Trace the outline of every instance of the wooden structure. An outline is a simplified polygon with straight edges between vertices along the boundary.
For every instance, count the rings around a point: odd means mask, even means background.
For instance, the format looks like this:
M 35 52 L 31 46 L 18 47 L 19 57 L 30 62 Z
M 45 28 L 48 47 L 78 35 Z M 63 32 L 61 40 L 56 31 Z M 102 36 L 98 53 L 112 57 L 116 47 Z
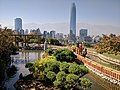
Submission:
M 27 46 L 26 42 L 27 43 L 26 37 L 27 38 L 29 36 L 36 36 L 38 39 L 38 47 L 40 44 L 40 40 L 39 39 L 41 38 L 42 34 L 12 34 L 14 35 L 11 35 L 15 37 L 15 45 L 17 45 L 16 37 L 19 36 L 22 37 L 22 35 L 25 39 L 24 44 L 25 42 L 25 46 Z
M 120 71 L 115 70 L 111 68 L 106 67 L 91 60 L 87 58 L 85 58 L 80 55 L 79 54 L 79 50 L 76 49 L 75 53 L 76 53 L 78 59 L 81 61 L 87 66 L 91 68 L 96 70 L 102 74 L 109 77 L 118 81 L 120 81 Z

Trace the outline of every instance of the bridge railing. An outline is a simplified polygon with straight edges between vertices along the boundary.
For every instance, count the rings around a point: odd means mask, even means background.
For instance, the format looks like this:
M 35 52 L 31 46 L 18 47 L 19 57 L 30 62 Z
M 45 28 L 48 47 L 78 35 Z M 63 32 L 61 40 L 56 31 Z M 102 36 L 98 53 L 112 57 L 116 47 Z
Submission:
M 115 70 L 111 68 L 106 67 L 91 60 L 87 58 L 82 57 L 80 54 L 79 50 L 77 49 L 76 48 L 75 52 L 77 56 L 78 59 L 82 61 L 85 65 L 92 68 L 96 70 L 102 74 L 107 76 L 113 79 L 120 81 L 120 71 Z

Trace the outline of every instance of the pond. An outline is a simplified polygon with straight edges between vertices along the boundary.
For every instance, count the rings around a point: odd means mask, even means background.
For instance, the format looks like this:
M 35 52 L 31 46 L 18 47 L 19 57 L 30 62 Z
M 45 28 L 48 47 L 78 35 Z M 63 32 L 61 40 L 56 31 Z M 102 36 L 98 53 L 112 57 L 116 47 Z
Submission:
M 13 76 L 9 78 L 7 76 L 4 86 L 6 90 L 16 90 L 13 85 L 14 85 L 17 80 L 19 79 L 19 75 L 22 73 L 23 76 L 25 76 L 31 73 L 29 71 L 26 67 L 25 69 L 25 64 L 29 62 L 34 62 L 36 60 L 41 58 L 41 51 L 32 51 L 28 52 L 29 51 L 25 52 L 19 52 L 19 54 L 15 55 L 11 55 L 12 62 L 11 65 L 15 65 L 17 69 L 17 73 Z

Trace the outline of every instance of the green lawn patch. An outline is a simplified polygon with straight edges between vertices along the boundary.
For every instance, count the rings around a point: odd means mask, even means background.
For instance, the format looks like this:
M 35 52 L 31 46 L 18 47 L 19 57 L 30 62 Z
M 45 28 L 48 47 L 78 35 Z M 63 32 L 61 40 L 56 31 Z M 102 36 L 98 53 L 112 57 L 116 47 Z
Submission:
M 120 60 L 120 55 L 109 54 L 107 53 L 103 53 L 103 55 L 108 57 Z

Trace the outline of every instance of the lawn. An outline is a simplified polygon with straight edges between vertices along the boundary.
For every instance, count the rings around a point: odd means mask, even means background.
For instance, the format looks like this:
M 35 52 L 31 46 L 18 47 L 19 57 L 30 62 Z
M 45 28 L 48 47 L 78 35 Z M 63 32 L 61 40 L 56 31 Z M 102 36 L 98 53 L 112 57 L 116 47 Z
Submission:
M 120 60 L 120 55 L 109 54 L 107 53 L 103 53 L 103 55 L 108 57 Z

